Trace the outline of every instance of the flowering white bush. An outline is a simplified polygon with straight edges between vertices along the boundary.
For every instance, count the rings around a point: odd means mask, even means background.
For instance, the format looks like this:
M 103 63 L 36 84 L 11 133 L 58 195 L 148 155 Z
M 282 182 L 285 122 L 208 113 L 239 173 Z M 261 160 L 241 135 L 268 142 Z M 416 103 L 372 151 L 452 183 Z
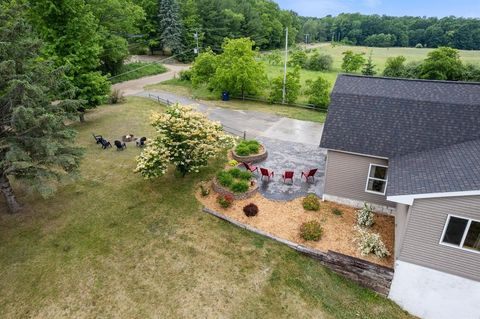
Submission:
M 377 233 L 373 233 L 366 230 L 362 228 L 357 226 L 355 228 L 357 232 L 357 236 L 354 241 L 357 243 L 360 253 L 364 256 L 372 253 L 376 255 L 376 256 L 380 258 L 384 258 L 390 256 L 390 253 L 381 239 L 381 236 Z
M 224 148 L 232 147 L 234 139 L 223 132 L 221 124 L 207 119 L 205 115 L 194 110 L 190 107 L 186 106 L 181 106 L 177 104 L 168 108 L 165 113 L 154 113 L 151 118 L 151 123 L 156 129 L 159 135 L 155 138 L 153 143 L 148 146 L 137 159 L 137 165 L 136 172 L 140 172 L 145 178 L 159 177 L 165 174 L 169 163 L 175 166 L 178 171 L 184 176 L 188 173 L 194 172 L 198 172 L 200 168 L 207 165 L 209 159 L 215 156 Z
M 366 203 L 364 203 L 364 207 L 360 210 L 357 211 L 357 225 L 363 227 L 371 227 L 374 223 L 374 214 L 371 206 Z

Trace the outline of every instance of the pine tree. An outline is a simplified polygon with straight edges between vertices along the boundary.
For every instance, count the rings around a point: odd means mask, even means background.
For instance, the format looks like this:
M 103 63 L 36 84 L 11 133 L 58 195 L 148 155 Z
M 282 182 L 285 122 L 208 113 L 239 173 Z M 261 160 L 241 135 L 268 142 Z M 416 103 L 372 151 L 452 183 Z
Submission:
M 369 57 L 362 71 L 362 74 L 368 76 L 374 76 L 376 73 L 375 69 L 376 65 L 373 63 L 372 54 L 371 52 L 369 56 Z
M 75 174 L 78 168 L 82 150 L 72 145 L 76 134 L 74 130 L 65 125 L 66 120 L 77 116 L 77 109 L 81 106 L 80 102 L 66 99 L 74 93 L 61 69 L 54 69 L 51 62 L 40 58 L 39 53 L 42 48 L 41 43 L 35 36 L 25 17 L 25 8 L 16 4 L 16 1 L 0 3 L 0 42 L 2 46 L 0 53 L 0 116 L 0 189 L 11 213 L 18 212 L 20 208 L 9 180 L 11 176 L 20 182 L 25 182 L 45 196 L 51 194 L 55 188 L 55 182 L 68 175 Z
M 175 54 L 181 53 L 183 51 L 182 40 L 182 34 L 183 28 L 181 20 L 180 11 L 178 3 L 174 0 L 159 0 L 159 12 L 158 16 L 159 22 L 160 45 L 161 45 L 164 51 L 170 51 Z

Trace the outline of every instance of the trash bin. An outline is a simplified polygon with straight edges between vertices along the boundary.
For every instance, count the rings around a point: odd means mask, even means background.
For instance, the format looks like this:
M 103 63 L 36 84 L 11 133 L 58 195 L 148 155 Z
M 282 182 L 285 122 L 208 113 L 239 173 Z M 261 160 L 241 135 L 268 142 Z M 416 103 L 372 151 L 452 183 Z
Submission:
M 222 101 L 229 101 L 229 93 L 228 91 L 224 91 L 223 93 L 222 91 Z

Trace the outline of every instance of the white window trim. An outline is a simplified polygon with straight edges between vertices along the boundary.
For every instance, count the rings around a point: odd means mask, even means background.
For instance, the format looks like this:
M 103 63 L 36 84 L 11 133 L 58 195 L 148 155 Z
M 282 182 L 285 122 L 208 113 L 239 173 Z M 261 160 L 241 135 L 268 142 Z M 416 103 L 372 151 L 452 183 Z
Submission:
M 447 219 L 445 223 L 439 243 L 440 245 L 450 247 L 461 250 L 478 254 L 480 254 L 480 251 L 472 249 L 464 248 L 464 243 L 472 222 L 479 222 L 480 224 L 480 220 L 478 220 L 461 216 L 452 214 L 448 214 Z M 452 244 L 442 242 L 449 224 L 451 216 L 452 217 L 467 220 L 468 222 L 463 235 L 459 246 Z
M 373 178 L 375 177 L 370 177 L 372 166 L 382 167 L 387 169 L 388 171 L 388 166 L 383 165 L 379 164 L 370 163 L 369 165 L 369 169 L 366 182 L 365 188 L 365 192 L 378 195 L 385 195 L 386 193 L 387 188 L 388 184 L 388 177 L 384 180 L 385 179 Z M 368 186 L 370 179 L 380 181 L 385 182 L 385 185 L 384 192 L 380 192 L 372 191 L 368 189 Z

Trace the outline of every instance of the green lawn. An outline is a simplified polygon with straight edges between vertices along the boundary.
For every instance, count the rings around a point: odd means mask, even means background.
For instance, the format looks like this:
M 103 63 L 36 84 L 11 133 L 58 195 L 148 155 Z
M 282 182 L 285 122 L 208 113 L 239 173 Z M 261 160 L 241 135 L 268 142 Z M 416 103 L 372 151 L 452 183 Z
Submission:
M 167 71 L 166 67 L 161 64 L 154 62 L 134 62 L 132 63 L 124 64 L 120 70 L 119 75 L 110 78 L 110 82 L 113 84 L 135 79 L 147 76 L 159 74 L 163 73 Z
M 85 147 L 86 153 L 81 169 L 81 178 L 67 186 L 60 187 L 56 196 L 46 200 L 29 193 L 25 187 L 15 185 L 20 200 L 26 206 L 23 215 L 9 216 L 1 213 L 0 226 L 0 318 L 117 318 L 213 318 L 411 318 L 395 304 L 332 273 L 313 260 L 294 252 L 287 247 L 237 228 L 201 212 L 201 207 L 193 195 L 195 182 L 212 177 L 223 164 L 219 159 L 198 174 L 181 178 L 170 174 L 154 181 L 146 181 L 134 173 L 134 158 L 141 151 L 130 144 L 125 151 L 102 150 L 95 144 L 91 133 L 101 134 L 112 140 L 129 133 L 152 136 L 154 130 L 146 124 L 149 113 L 163 109 L 156 103 L 142 98 L 130 98 L 124 105 L 102 106 L 87 114 L 87 123 L 76 125 L 79 131 L 78 143 Z M 3 213 L 5 203 L 0 201 Z

